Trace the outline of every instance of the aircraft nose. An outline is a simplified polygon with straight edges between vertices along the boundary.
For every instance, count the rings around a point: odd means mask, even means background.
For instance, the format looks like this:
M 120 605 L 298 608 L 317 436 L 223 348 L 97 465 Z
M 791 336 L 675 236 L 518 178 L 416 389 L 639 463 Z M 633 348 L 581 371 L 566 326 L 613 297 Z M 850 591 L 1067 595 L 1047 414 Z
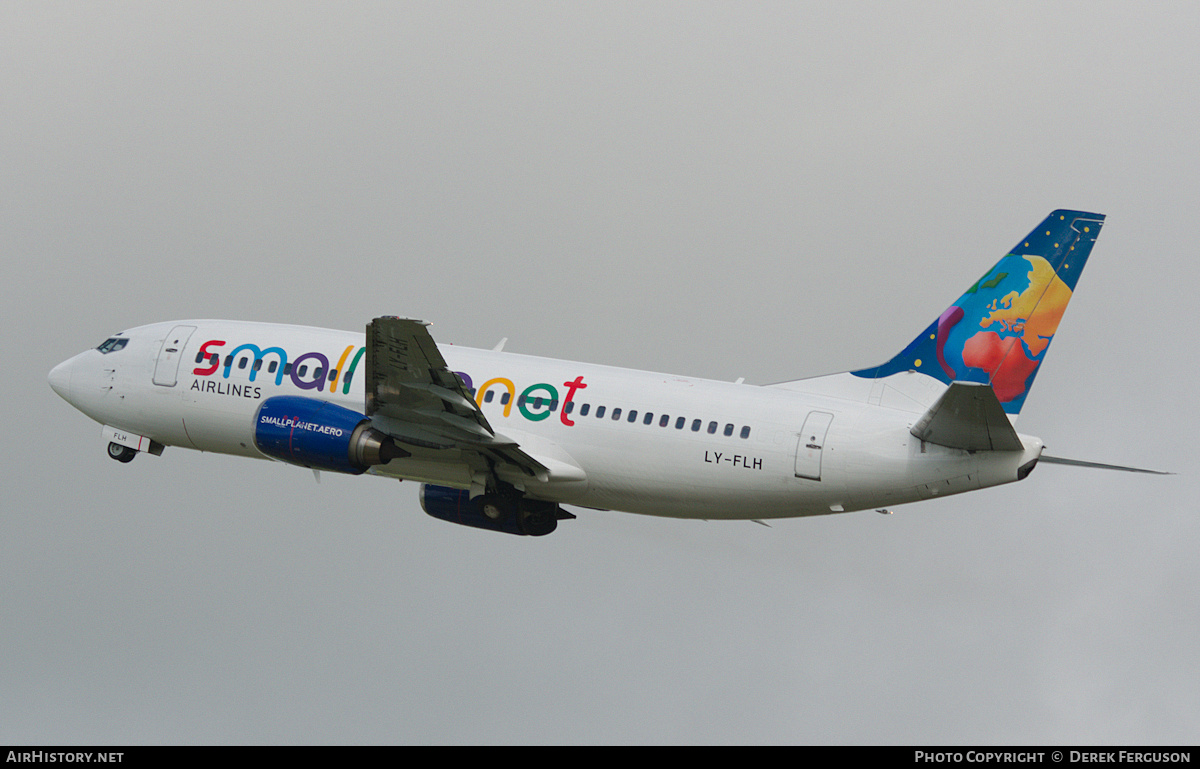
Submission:
M 72 358 L 57 365 L 48 373 L 48 381 L 52 389 L 61 397 L 69 402 L 70 398 L 71 370 L 74 359 Z

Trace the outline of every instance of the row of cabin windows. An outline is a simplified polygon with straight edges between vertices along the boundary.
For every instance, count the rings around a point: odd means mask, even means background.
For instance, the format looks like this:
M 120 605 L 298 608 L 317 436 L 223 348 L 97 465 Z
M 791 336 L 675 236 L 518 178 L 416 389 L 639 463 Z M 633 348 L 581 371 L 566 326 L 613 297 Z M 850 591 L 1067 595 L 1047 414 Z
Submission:
M 545 404 L 551 412 L 558 410 L 558 401 L 539 397 L 519 396 L 518 403 L 522 405 L 528 404 L 534 409 L 539 409 Z M 692 419 L 690 428 L 691 432 L 700 432 L 705 422 L 701 419 Z M 621 421 L 623 410 L 619 406 L 611 410 L 610 420 Z M 682 431 L 687 424 L 687 418 L 680 416 L 675 419 L 674 428 Z M 645 412 L 642 416 L 642 424 L 651 425 L 655 422 L 653 412 Z M 627 412 L 626 419 L 628 423 L 638 422 L 638 410 L 632 409 Z M 672 421 L 669 415 L 661 414 L 657 424 L 665 429 Z M 720 424 L 715 421 L 708 421 L 707 434 L 716 434 Z M 722 433 L 726 436 L 732 436 L 735 428 L 734 423 L 725 423 Z M 603 419 L 608 407 L 600 405 L 595 408 L 595 418 Z M 591 403 L 585 403 L 580 406 L 580 416 L 588 416 L 591 410 Z M 750 434 L 750 426 L 742 426 L 738 436 L 746 440 Z M 243 357 L 238 360 L 237 368 L 244 369 L 249 365 L 249 357 Z M 267 373 L 275 373 L 278 367 L 278 361 L 273 360 L 268 363 Z M 507 405 L 511 397 L 509 392 L 502 392 L 500 399 L 500 405 Z M 484 402 L 493 402 L 495 395 L 495 390 L 488 390 L 484 396 Z M 260 371 L 265 360 L 256 357 L 253 366 L 254 371 Z M 208 356 L 210 364 L 220 364 L 220 358 L 215 353 Z M 564 406 L 567 414 L 573 413 L 576 402 L 569 402 Z M 308 367 L 302 364 L 297 371 L 298 376 L 306 376 Z M 232 367 L 233 356 L 226 356 L 223 366 Z M 292 363 L 284 365 L 284 375 L 291 375 Z M 314 369 L 314 379 L 321 379 L 322 367 Z M 199 352 L 196 357 L 196 364 L 203 362 L 206 356 Z M 336 369 L 330 371 L 330 378 L 336 377 L 337 373 Z M 351 371 L 344 382 L 349 383 L 353 375 Z
M 597 405 L 594 411 L 595 418 L 602 419 L 608 413 L 611 420 L 620 421 L 624 412 L 626 422 L 633 423 L 639 421 L 639 411 L 634 408 L 625 413 L 621 407 L 614 407 L 610 413 L 605 405 Z M 529 404 L 534 410 L 546 405 L 550 411 L 557 411 L 558 401 L 540 397 L 520 396 L 517 404 Z M 655 413 L 645 411 L 640 418 L 643 425 L 652 425 L 655 421 Z M 704 419 L 692 419 L 690 426 L 691 432 L 699 432 L 704 426 Z M 674 419 L 674 429 L 683 430 L 688 424 L 687 418 L 680 416 Z M 671 416 L 662 413 L 657 420 L 658 426 L 664 428 L 671 424 Z M 592 411 L 592 404 L 584 403 L 579 406 L 579 415 L 586 418 Z M 716 421 L 709 421 L 706 430 L 707 434 L 716 434 L 721 425 Z M 726 423 L 722 431 L 723 435 L 731 437 L 734 433 L 735 427 L 734 423 Z M 750 426 L 742 426 L 739 433 L 739 438 L 746 439 L 750 436 Z M 508 405 L 511 393 L 502 392 L 500 398 L 500 405 Z M 484 402 L 493 402 L 496 391 L 488 390 L 484 396 Z M 565 413 L 572 414 L 576 403 L 572 401 L 566 403 L 564 407 Z
M 267 366 L 267 373 L 274 374 L 278 368 L 278 361 L 272 359 Z M 238 358 L 237 369 L 246 369 L 249 364 L 249 357 Z M 252 368 L 255 372 L 261 370 L 264 362 L 263 358 L 255 358 Z M 207 357 L 210 365 L 222 364 L 219 355 L 211 354 Z M 298 376 L 303 377 L 307 375 L 308 365 L 301 365 L 297 371 Z M 320 379 L 323 372 L 323 367 L 316 367 L 313 372 L 314 379 Z M 289 362 L 284 366 L 283 375 L 291 375 L 293 364 Z M 233 360 L 232 356 L 226 356 L 222 366 L 231 367 Z M 203 362 L 206 356 L 198 352 L 195 363 L 199 364 Z M 337 376 L 337 369 L 331 369 L 329 375 L 331 379 Z M 344 380 L 347 384 L 352 380 L 353 374 L 352 370 Z

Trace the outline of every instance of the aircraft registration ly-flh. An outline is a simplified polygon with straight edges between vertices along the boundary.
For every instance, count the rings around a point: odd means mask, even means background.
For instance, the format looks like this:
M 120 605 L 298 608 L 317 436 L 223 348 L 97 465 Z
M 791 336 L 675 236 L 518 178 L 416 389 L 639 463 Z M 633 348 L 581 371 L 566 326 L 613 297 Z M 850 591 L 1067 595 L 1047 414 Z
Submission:
M 299 326 L 216 320 L 182 320 L 148 325 L 122 332 L 53 368 L 48 382 L 61 397 L 100 424 L 110 457 L 122 462 L 172 446 L 282 461 L 310 469 L 418 480 L 423 509 L 443 520 L 515 534 L 545 535 L 573 516 L 560 505 L 685 518 L 759 520 L 880 508 L 1022 480 L 1043 460 L 1131 471 L 1135 469 L 1043 456 L 1043 442 L 1013 428 L 1105 219 L 1098 214 L 1062 210 L 1053 212 L 890 361 L 880 366 L 762 387 L 506 353 L 436 344 L 422 321 L 383 316 L 368 323 L 364 334 Z

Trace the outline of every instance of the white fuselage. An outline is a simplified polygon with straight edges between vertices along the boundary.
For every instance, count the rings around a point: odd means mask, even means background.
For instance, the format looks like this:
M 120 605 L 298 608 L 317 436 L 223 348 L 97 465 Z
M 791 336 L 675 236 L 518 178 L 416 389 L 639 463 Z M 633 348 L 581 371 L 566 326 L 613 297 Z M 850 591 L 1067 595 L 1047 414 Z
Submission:
M 1020 468 L 1039 457 L 1040 440 L 1021 435 L 1024 451 L 964 451 L 922 442 L 909 429 L 946 387 L 924 376 L 904 374 L 873 380 L 841 374 L 773 386 L 738 384 L 441 344 L 438 348 L 452 371 L 460 373 L 496 434 L 512 440 L 551 469 L 547 480 L 525 481 L 523 491 L 533 497 L 580 506 L 675 517 L 758 519 L 823 514 L 892 505 L 1015 481 Z M 254 443 L 256 412 L 265 399 L 282 394 L 330 401 L 363 413 L 363 334 L 297 326 L 197 319 L 143 326 L 120 335 L 130 341 L 115 352 L 87 351 L 58 366 L 49 378 L 56 391 L 112 434 L 146 438 L 162 444 L 265 459 Z M 472 480 L 456 468 L 453 450 L 408 447 L 414 455 L 374 467 L 371 473 L 467 488 Z

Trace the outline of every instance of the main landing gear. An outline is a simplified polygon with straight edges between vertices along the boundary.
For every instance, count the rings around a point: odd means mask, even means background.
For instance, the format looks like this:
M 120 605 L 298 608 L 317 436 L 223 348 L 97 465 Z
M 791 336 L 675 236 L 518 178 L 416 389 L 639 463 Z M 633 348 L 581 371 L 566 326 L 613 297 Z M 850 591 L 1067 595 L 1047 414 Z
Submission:
M 525 498 L 509 488 L 508 493 L 488 493 L 478 498 L 477 503 L 483 516 L 499 528 L 511 517 L 515 518 L 517 528 L 524 534 L 534 536 L 544 536 L 555 531 L 559 517 L 570 518 L 574 516 L 561 510 L 555 503 Z
M 420 493 L 420 504 L 427 514 L 449 522 L 517 535 L 544 536 L 554 531 L 559 520 L 574 519 L 574 515 L 562 509 L 554 502 L 530 499 L 510 485 L 501 482 L 490 492 L 471 498 L 469 490 L 438 486 L 422 483 Z
M 108 457 L 123 463 L 127 463 L 133 460 L 137 453 L 137 451 L 133 449 L 115 442 L 109 442 L 107 449 Z

